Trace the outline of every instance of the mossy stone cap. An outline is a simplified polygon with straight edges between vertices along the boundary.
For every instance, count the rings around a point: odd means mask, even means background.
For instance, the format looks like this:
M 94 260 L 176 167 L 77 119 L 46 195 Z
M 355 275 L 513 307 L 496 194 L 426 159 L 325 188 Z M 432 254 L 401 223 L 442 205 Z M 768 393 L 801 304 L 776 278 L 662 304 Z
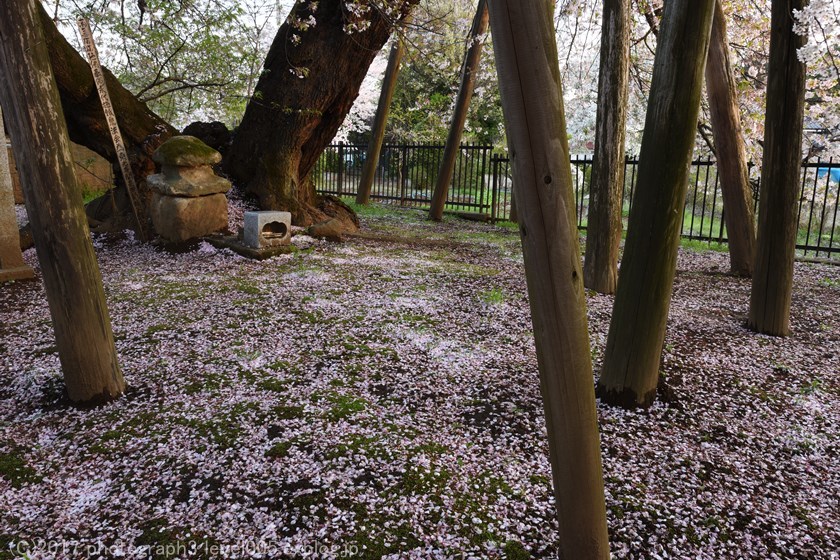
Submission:
M 153 156 L 153 160 L 160 165 L 169 165 L 187 167 L 193 167 L 205 165 L 215 165 L 222 160 L 221 154 L 195 137 L 183 135 L 171 138 L 158 147 Z

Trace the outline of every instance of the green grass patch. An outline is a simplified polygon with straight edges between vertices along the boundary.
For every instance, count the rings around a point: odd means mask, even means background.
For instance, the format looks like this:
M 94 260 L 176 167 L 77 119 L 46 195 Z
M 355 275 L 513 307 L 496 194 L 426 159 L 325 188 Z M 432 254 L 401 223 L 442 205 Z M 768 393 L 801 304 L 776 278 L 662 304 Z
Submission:
M 712 251 L 724 253 L 728 253 L 729 251 L 728 245 L 724 243 L 712 242 L 701 240 L 697 240 L 682 238 L 681 237 L 680 244 L 682 248 L 696 252 L 701 252 Z
M 342 200 L 346 204 L 360 217 L 384 217 L 394 215 L 395 211 L 394 208 L 383 204 L 372 202 L 365 205 L 356 204 L 355 198 L 351 197 L 343 197 Z
M 366 400 L 349 395 L 336 394 L 335 393 L 327 395 L 327 400 L 332 404 L 326 416 L 329 420 L 336 421 L 346 419 L 356 414 L 365 410 L 368 404 Z
M 483 291 L 479 294 L 479 298 L 484 302 L 490 304 L 500 304 L 505 301 L 505 297 L 503 293 L 500 289 L 494 288 L 492 289 Z
M 23 449 L 17 448 L 9 452 L 0 453 L 0 475 L 11 483 L 12 487 L 18 489 L 27 484 L 40 482 L 42 478 L 37 471 L 29 466 L 22 457 Z

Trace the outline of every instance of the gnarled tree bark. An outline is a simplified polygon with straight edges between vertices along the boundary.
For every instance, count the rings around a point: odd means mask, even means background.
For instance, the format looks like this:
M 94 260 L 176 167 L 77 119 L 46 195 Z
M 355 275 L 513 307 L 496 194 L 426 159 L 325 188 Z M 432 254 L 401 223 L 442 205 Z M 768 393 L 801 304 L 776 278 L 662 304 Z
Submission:
M 121 175 L 112 141 L 88 62 L 69 44 L 59 31 L 50 17 L 39 3 L 38 12 L 43 30 L 51 67 L 54 74 L 71 141 L 87 147 L 113 163 L 115 167 L 115 178 Z M 144 192 L 145 178 L 156 170 L 152 155 L 159 145 L 178 132 L 120 84 L 109 70 L 102 68 L 120 129 L 129 154 L 136 182 Z
M 407 16 L 418 0 L 404 0 L 388 3 L 388 14 L 384 13 L 381 4 L 360 15 L 348 12 L 342 0 L 322 0 L 318 2 L 298 1 L 283 26 L 279 29 L 265 62 L 264 69 L 224 163 L 225 169 L 237 184 L 258 197 L 262 208 L 291 211 L 295 225 L 306 225 L 320 221 L 333 213 L 342 218 L 348 228 L 353 228 L 356 221 L 355 215 L 335 199 L 317 196 L 310 174 L 324 149 L 334 137 L 354 101 L 371 62 L 390 36 L 392 29 Z M 315 20 L 315 25 L 300 24 L 311 19 Z M 360 26 L 360 31 L 346 31 Z

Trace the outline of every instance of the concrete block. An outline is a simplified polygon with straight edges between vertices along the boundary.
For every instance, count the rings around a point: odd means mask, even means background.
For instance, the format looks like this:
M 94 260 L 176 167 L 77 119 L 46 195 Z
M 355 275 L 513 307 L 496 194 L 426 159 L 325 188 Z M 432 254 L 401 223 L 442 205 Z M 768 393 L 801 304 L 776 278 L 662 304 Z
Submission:
M 243 243 L 248 247 L 254 248 L 273 247 L 291 244 L 291 216 L 290 212 L 270 211 L 258 211 L 256 212 L 245 212 L 244 217 Z

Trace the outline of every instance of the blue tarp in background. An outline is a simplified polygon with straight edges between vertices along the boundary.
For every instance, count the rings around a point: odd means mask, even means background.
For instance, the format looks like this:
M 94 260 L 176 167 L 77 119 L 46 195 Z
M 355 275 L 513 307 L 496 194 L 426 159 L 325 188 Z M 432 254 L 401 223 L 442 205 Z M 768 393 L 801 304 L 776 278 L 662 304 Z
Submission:
M 834 167 L 830 168 L 826 167 L 821 167 L 817 169 L 817 174 L 818 178 L 825 177 L 828 173 L 832 181 L 840 183 L 840 168 Z

